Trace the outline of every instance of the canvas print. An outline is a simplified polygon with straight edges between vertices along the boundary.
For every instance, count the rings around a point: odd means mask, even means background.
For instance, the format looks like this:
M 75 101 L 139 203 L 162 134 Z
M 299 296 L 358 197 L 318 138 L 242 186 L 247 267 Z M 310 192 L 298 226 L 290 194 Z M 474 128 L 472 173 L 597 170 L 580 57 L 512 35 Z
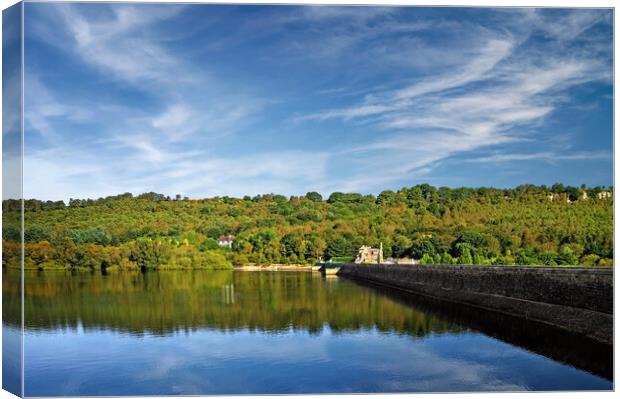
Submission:
M 97 396 L 556 391 L 613 391 L 613 8 L 525 8 L 136 3 L 132 2 L 20 2 L 3 11 L 2 385 L 17 396 Z

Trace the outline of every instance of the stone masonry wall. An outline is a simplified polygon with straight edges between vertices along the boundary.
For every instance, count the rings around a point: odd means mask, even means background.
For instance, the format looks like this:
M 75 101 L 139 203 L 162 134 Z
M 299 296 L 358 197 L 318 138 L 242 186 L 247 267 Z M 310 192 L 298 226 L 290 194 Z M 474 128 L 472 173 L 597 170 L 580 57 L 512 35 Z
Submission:
M 599 341 L 609 343 L 613 342 L 613 269 L 607 268 L 537 267 L 499 266 L 410 265 L 378 265 L 344 264 L 337 275 L 356 279 L 360 279 L 451 301 L 484 308 L 539 321 L 557 326 L 589 336 Z

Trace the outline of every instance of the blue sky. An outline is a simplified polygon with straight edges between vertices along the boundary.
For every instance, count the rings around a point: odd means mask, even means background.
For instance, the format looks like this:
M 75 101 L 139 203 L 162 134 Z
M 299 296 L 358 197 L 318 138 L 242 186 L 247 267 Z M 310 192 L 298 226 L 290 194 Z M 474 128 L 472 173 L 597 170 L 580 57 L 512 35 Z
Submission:
M 196 198 L 223 195 L 239 196 L 273 192 L 292 196 L 314 190 L 327 194 L 334 191 L 373 193 L 426 182 L 435 185 L 513 187 L 522 183 L 612 185 L 612 14 L 610 10 L 409 8 L 401 7 L 262 6 L 29 3 L 25 4 L 25 197 L 46 199 L 91 198 L 121 193 L 153 191 Z

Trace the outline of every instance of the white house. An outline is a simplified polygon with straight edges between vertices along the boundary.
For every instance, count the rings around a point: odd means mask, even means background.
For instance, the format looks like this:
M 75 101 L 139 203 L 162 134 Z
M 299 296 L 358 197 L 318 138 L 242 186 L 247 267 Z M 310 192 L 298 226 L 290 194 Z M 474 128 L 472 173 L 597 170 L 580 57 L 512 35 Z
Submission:
M 224 236 L 220 236 L 217 242 L 220 247 L 232 248 L 233 243 L 234 241 L 234 237 L 231 235 L 222 235 Z

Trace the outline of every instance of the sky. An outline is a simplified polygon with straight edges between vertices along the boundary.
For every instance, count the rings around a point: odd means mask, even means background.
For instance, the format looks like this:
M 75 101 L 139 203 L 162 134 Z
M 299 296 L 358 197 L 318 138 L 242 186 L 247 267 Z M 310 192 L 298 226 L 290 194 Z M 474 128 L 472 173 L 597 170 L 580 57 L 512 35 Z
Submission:
M 2 11 L 2 149 L 2 189 L 3 199 L 12 199 L 21 198 L 21 185 L 22 181 L 21 166 L 21 119 L 21 45 L 21 14 L 19 6 L 12 6 Z
M 294 6 L 233 6 L 229 5 L 25 3 L 24 197 L 50 199 L 94 198 L 126 192 L 137 194 L 150 191 L 193 198 L 265 194 L 302 195 L 309 191 L 377 193 L 423 183 L 453 187 L 512 187 L 523 184 L 609 185 L 613 183 L 612 64 L 612 11 L 608 9 L 456 8 Z

